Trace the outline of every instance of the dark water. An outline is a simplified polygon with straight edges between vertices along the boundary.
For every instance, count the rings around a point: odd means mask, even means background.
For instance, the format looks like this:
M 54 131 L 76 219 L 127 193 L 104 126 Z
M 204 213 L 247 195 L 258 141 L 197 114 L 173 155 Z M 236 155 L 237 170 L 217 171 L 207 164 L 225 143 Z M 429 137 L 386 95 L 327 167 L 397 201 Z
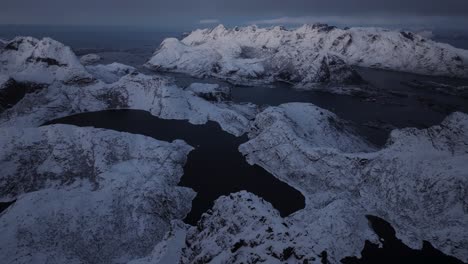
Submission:
M 192 204 L 192 210 L 186 218 L 185 222 L 195 226 L 201 215 L 212 207 L 214 201 L 220 196 L 243 190 L 251 192 L 263 198 L 279 210 L 283 217 L 304 208 L 305 204 L 304 198 L 298 191 L 271 175 L 259 166 L 251 166 L 245 162 L 245 158 L 238 151 L 238 146 L 248 139 L 244 137 L 235 137 L 221 130 L 217 123 L 209 122 L 204 125 L 192 125 L 185 121 L 167 120 L 157 118 L 144 111 L 134 110 L 113 110 L 80 114 L 51 121 L 46 124 L 70 124 L 84 127 L 91 126 L 144 135 L 160 140 L 171 141 L 178 139 L 182 139 L 196 148 L 189 155 L 188 160 L 184 168 L 184 174 L 179 185 L 191 188 L 198 193 Z M 455 258 L 444 254 L 424 240 L 422 250 L 414 250 L 405 245 L 396 237 L 396 233 L 389 223 L 377 217 L 367 216 L 372 228 L 382 241 L 382 248 L 367 241 L 364 246 L 361 258 L 351 257 L 344 258 L 341 262 L 347 264 L 388 263 L 464 263 Z M 326 251 L 319 256 L 323 263 L 328 263 Z
M 362 252 L 362 258 L 350 257 L 344 258 L 341 262 L 345 264 L 365 264 L 370 263 L 393 264 L 397 263 L 406 264 L 414 264 L 418 263 L 431 264 L 463 264 L 463 262 L 453 257 L 447 255 L 436 249 L 427 241 L 423 241 L 423 246 L 421 250 L 411 249 L 400 241 L 396 236 L 396 232 L 392 226 L 389 223 L 382 219 L 377 217 L 368 215 L 367 217 L 371 226 L 382 242 L 383 245 L 380 249 L 379 246 L 366 241 L 365 246 Z
M 10 206 L 16 202 L 14 201 L 10 201 L 12 202 L 0 202 L 0 214 L 4 211 Z
M 79 56 L 91 53 L 99 54 L 103 59 L 100 63 L 105 64 L 115 62 L 121 62 L 132 66 L 139 67 L 146 62 L 164 39 L 170 37 L 180 37 L 182 33 L 178 32 L 163 31 L 151 28 L 137 27 L 95 26 L 46 26 L 24 25 L 0 25 L 0 38 L 5 39 L 11 39 L 17 36 L 30 36 L 38 38 L 50 37 L 71 47 L 75 52 Z
M 198 193 L 192 205 L 192 210 L 185 220 L 187 223 L 195 225 L 202 214 L 212 207 L 214 201 L 220 196 L 244 190 L 254 193 L 269 202 L 285 216 L 304 208 L 305 200 L 300 192 L 274 177 L 259 166 L 252 166 L 248 164 L 243 156 L 238 150 L 239 145 L 247 141 L 247 137 L 235 137 L 221 130 L 217 123 L 209 122 L 205 125 L 193 125 L 185 121 L 159 119 L 144 111 L 132 110 L 114 110 L 80 114 L 51 121 L 47 124 L 70 124 L 80 126 L 89 126 L 149 136 L 159 140 L 170 141 L 182 139 L 195 148 L 189 155 L 188 160 L 184 168 L 184 175 L 181 180 L 180 186 L 190 187 Z
M 142 111 L 121 110 L 82 114 L 53 121 L 53 123 L 61 123 L 105 128 L 145 135 L 161 140 L 170 141 L 181 138 L 196 148 L 189 156 L 180 185 L 190 187 L 199 193 L 193 203 L 193 211 L 187 216 L 186 223 L 194 224 L 201 214 L 210 208 L 217 197 L 241 190 L 247 190 L 260 196 L 271 203 L 285 216 L 304 207 L 304 198 L 297 190 L 278 180 L 260 167 L 248 165 L 237 149 L 239 145 L 246 141 L 245 137 L 237 138 L 222 131 L 216 123 L 209 122 L 207 125 L 195 126 L 184 121 L 162 120 Z M 455 111 L 468 112 L 468 100 L 457 97 L 435 93 L 429 90 L 410 88 L 402 83 L 415 80 L 439 82 L 454 85 L 468 85 L 468 80 L 423 76 L 412 74 L 362 68 L 358 68 L 359 72 L 368 83 L 382 91 L 382 95 L 374 98 L 362 98 L 312 91 L 299 91 L 286 84 L 279 83 L 271 86 L 260 86 L 252 87 L 231 85 L 218 80 L 208 79 L 199 80 L 182 74 L 162 74 L 174 78 L 179 86 L 184 87 L 193 82 L 218 83 L 232 87 L 232 97 L 234 102 L 250 102 L 260 105 L 269 105 L 274 106 L 290 102 L 308 102 L 333 112 L 342 118 L 352 122 L 360 134 L 375 144 L 381 146 L 386 142 L 391 129 L 409 127 L 425 128 L 438 124 L 449 114 Z M 150 73 L 142 67 L 165 37 L 181 37 L 181 32 L 159 32 L 154 30 L 137 28 L 70 27 L 15 26 L 0 26 L 0 38 L 8 39 L 18 35 L 28 35 L 36 37 L 49 36 L 72 47 L 78 55 L 96 53 L 103 57 L 102 63 L 118 62 L 131 65 L 146 73 Z M 395 237 L 395 232 L 388 223 L 381 219 L 369 217 L 375 231 L 384 240 L 382 249 L 366 242 L 362 259 L 350 258 L 343 259 L 343 263 L 462 263 L 455 259 L 444 255 L 425 242 L 422 250 L 411 250 Z M 444 39 L 443 41 L 460 48 L 468 49 L 468 40 L 458 40 Z M 326 263 L 327 255 L 325 251 L 322 255 L 322 260 Z
M 237 102 L 250 102 L 260 105 L 276 106 L 282 104 L 292 102 L 303 102 L 310 103 L 333 112 L 345 120 L 352 121 L 359 133 L 373 143 L 379 146 L 384 145 L 392 129 L 409 127 L 424 128 L 439 124 L 448 114 L 458 111 L 468 113 L 468 100 L 456 96 L 440 94 L 429 90 L 411 88 L 402 83 L 415 80 L 422 81 L 431 81 L 453 85 L 468 85 L 468 80 L 439 77 L 434 77 L 405 73 L 363 68 L 356 68 L 362 77 L 371 85 L 377 89 L 382 91 L 381 95 L 371 98 L 364 98 L 314 91 L 295 90 L 290 84 L 279 83 L 269 86 L 244 86 L 232 85 L 219 80 L 209 79 L 196 79 L 183 74 L 164 73 L 164 75 L 174 78 L 178 86 L 185 87 L 195 82 L 215 83 L 232 88 L 232 101 Z

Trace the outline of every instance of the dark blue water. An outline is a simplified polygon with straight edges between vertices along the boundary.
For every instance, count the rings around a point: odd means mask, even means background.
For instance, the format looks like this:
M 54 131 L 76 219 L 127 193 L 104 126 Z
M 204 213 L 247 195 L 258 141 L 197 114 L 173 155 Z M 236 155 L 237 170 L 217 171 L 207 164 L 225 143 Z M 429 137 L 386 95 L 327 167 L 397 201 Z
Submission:
M 24 25 L 0 25 L 0 38 L 5 39 L 10 39 L 16 36 L 30 36 L 38 38 L 50 37 L 68 46 L 72 47 L 76 54 L 79 56 L 91 53 L 97 53 L 104 59 L 101 63 L 106 63 L 119 62 L 133 66 L 142 66 L 165 38 L 170 37 L 179 37 L 183 34 L 180 32 L 163 32 L 151 28 L 135 27 L 92 26 L 46 26 Z
M 70 124 L 84 127 L 89 126 L 145 135 L 160 140 L 171 141 L 181 138 L 196 148 L 189 155 L 188 160 L 184 168 L 184 175 L 178 185 L 192 188 L 198 193 L 192 204 L 192 209 L 184 222 L 195 226 L 201 215 L 212 207 L 214 201 L 220 196 L 244 190 L 254 193 L 272 204 L 280 213 L 284 217 L 305 207 L 304 197 L 296 190 L 290 186 L 280 181 L 260 167 L 247 164 L 244 157 L 238 152 L 238 146 L 246 141 L 246 137 L 235 137 L 221 130 L 218 124 L 210 122 L 204 125 L 192 125 L 185 121 L 159 119 L 146 112 L 137 110 L 114 110 L 80 114 L 50 121 L 46 124 Z M 463 262 L 436 249 L 428 242 L 424 241 L 422 250 L 414 250 L 405 245 L 396 236 L 396 232 L 390 224 L 384 220 L 373 216 L 368 216 L 371 227 L 381 239 L 383 248 L 366 241 L 361 258 L 353 257 L 346 257 L 341 262 L 347 264 L 386 263 L 390 264 L 397 263 L 430 263 L 459 264 Z M 319 256 L 323 263 L 328 263 L 326 250 Z M 0 204 L 0 213 L 13 203 Z
M 300 192 L 274 177 L 259 166 L 252 166 L 247 163 L 244 157 L 238 150 L 239 145 L 248 140 L 246 136 L 236 137 L 223 131 L 217 123 L 209 122 L 204 125 L 193 125 L 185 121 L 159 119 L 146 112 L 137 110 L 116 110 L 79 114 L 51 121 L 47 124 L 70 124 L 84 127 L 89 126 L 149 136 L 159 140 L 170 141 L 182 139 L 195 148 L 189 155 L 188 160 L 184 168 L 184 174 L 179 185 L 194 189 L 198 193 L 192 204 L 192 210 L 185 220 L 189 224 L 195 225 L 202 214 L 212 207 L 214 201 L 222 195 L 228 195 L 243 190 L 251 192 L 265 199 L 278 209 L 281 215 L 285 216 L 304 208 L 305 200 Z
M 258 166 L 249 166 L 237 149 L 238 145 L 246 141 L 245 137 L 236 138 L 222 131 L 217 124 L 211 122 L 202 126 L 191 125 L 184 121 L 161 120 L 141 111 L 106 111 L 79 115 L 61 119 L 53 122 L 112 129 L 146 135 L 157 139 L 169 141 L 176 139 L 183 139 L 196 148 L 189 156 L 180 185 L 192 188 L 199 193 L 193 204 L 193 210 L 187 217 L 186 222 L 194 224 L 201 214 L 210 208 L 214 200 L 219 196 L 242 190 L 248 190 L 266 199 L 285 216 L 304 207 L 304 198 L 298 191 L 277 179 Z M 299 91 L 286 84 L 252 87 L 231 85 L 218 80 L 208 79 L 198 80 L 182 74 L 163 74 L 174 78 L 179 86 L 184 87 L 193 82 L 218 83 L 232 87 L 232 97 L 234 102 L 251 102 L 261 105 L 277 105 L 290 102 L 309 102 L 333 112 L 354 125 L 361 134 L 376 145 L 384 145 L 392 128 L 415 127 L 424 128 L 440 123 L 447 115 L 455 111 L 468 112 L 468 100 L 460 98 L 408 87 L 402 83 L 414 80 L 438 82 L 457 85 L 468 85 L 468 80 L 422 76 L 411 74 L 359 68 L 359 72 L 368 83 L 383 91 L 381 95 L 374 98 L 362 98 L 312 91 Z M 33 26 L 0 26 L 0 38 L 8 39 L 18 35 L 25 35 L 37 37 L 51 37 L 72 47 L 78 55 L 96 53 L 103 57 L 103 63 L 119 62 L 137 67 L 144 72 L 143 66 L 165 37 L 181 37 L 181 32 L 162 32 L 144 28 L 100 27 L 55 27 Z M 363 259 L 346 258 L 347 263 L 461 263 L 454 259 L 446 256 L 426 244 L 422 251 L 414 251 L 409 249 L 398 240 L 385 224 L 371 218 L 375 230 L 385 241 L 383 250 L 367 242 L 363 252 Z M 443 40 L 459 48 L 468 48 L 468 40 Z M 0 204 L 0 209 L 4 209 L 8 205 Z M 326 252 L 321 257 L 326 260 Z

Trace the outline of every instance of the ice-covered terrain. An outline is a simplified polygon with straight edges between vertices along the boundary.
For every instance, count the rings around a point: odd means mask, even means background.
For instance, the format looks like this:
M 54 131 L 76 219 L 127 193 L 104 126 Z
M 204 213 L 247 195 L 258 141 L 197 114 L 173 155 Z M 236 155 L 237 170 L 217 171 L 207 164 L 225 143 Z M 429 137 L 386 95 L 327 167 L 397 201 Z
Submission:
M 180 88 L 167 78 L 156 76 L 149 76 L 137 73 L 135 68 L 117 63 L 106 65 L 82 66 L 71 50 L 62 44 L 50 39 L 39 41 L 33 38 L 21 37 L 10 42 L 1 53 L 0 58 L 4 60 L 2 75 L 9 76 L 20 82 L 32 82 L 49 83 L 47 87 L 26 95 L 22 100 L 0 116 L 0 126 L 5 127 L 13 126 L 22 127 L 38 126 L 50 120 L 69 115 L 83 112 L 113 109 L 135 109 L 148 111 L 155 116 L 167 119 L 178 119 L 188 120 L 194 124 L 201 124 L 211 120 L 217 122 L 227 131 L 235 135 L 240 135 L 246 132 L 250 122 L 257 112 L 257 107 L 251 104 L 238 105 L 224 100 L 229 94 L 229 90 L 211 85 L 201 88 L 202 84 L 196 84 L 185 89 Z M 217 99 L 213 102 L 205 100 L 210 91 Z M 49 60 L 59 62 L 51 66 L 45 62 Z M 76 76 L 87 78 L 85 82 L 75 80 L 84 80 Z M 39 57 L 43 59 L 31 60 Z
M 136 72 L 136 70 L 134 67 L 125 65 L 123 64 L 115 62 L 107 65 L 98 65 L 86 66 L 86 68 L 94 77 L 103 81 L 106 83 L 112 83 L 116 82 L 122 77 L 129 74 Z
M 101 56 L 100 56 L 96 54 L 90 53 L 92 54 L 87 54 L 80 57 L 80 63 L 83 65 L 91 65 L 97 63 L 102 60 Z
M 358 28 L 342 29 L 322 24 L 306 25 L 294 30 L 288 30 L 281 27 L 267 28 L 248 27 L 228 29 L 221 25 L 213 29 L 196 30 L 180 41 L 176 39 L 166 39 L 146 65 L 152 69 L 187 73 L 197 77 L 217 77 L 237 83 L 246 83 L 251 85 L 259 82 L 268 83 L 276 81 L 285 81 L 293 83 L 302 88 L 311 88 L 317 83 L 346 84 L 359 84 L 363 81 L 351 66 L 361 66 L 430 75 L 438 75 L 468 78 L 468 51 L 455 48 L 447 44 L 438 43 L 419 35 L 408 32 L 393 31 L 377 28 Z
M 0 179 L 0 198 L 2 202 L 16 200 L 16 202 L 0 215 L 0 254 L 3 263 L 119 263 L 148 254 L 169 228 L 170 220 L 183 219 L 190 210 L 190 204 L 195 194 L 192 190 L 177 186 L 182 174 L 187 155 L 192 148 L 182 141 L 176 141 L 169 143 L 142 136 L 90 128 L 78 128 L 73 126 L 56 125 L 37 128 L 0 128 L 0 165 L 2 172 Z
M 283 30 L 279 28 L 275 28 L 270 31 L 261 30 L 253 27 L 236 30 L 227 30 L 222 25 L 210 31 L 196 31 L 191 34 L 181 41 L 174 39 L 166 39 L 146 65 L 149 69 L 168 71 L 173 71 L 187 73 L 197 77 L 217 77 L 236 83 L 251 85 L 261 83 L 269 83 L 277 81 L 284 81 L 293 83 L 304 88 L 308 85 L 320 83 L 339 84 L 362 84 L 363 82 L 359 75 L 338 56 L 325 52 L 313 52 L 309 49 L 298 50 L 298 48 L 280 41 Z
M 276 108 L 270 108 L 258 115 L 249 135 L 250 141 L 239 147 L 250 163 L 260 165 L 276 176 L 302 191 L 308 201 L 305 209 L 290 218 L 295 221 L 301 222 L 310 233 L 325 236 L 317 240 L 317 246 L 327 248 L 336 260 L 345 255 L 357 254 L 365 239 L 371 239 L 368 232 L 363 231 L 364 215 L 370 214 L 378 216 L 390 222 L 397 231 L 397 235 L 405 243 L 413 247 L 420 247 L 422 239 L 431 242 L 434 246 L 447 254 L 453 255 L 465 261 L 468 260 L 468 251 L 463 245 L 468 244 L 468 231 L 464 225 L 468 220 L 466 205 L 468 179 L 468 114 L 455 113 L 446 118 L 443 123 L 425 130 L 405 129 L 393 131 L 386 146 L 378 151 L 372 151 L 345 131 L 346 127 L 331 113 L 307 104 L 287 104 Z M 337 239 L 332 242 L 325 239 L 331 235 Z
M 6 88 L 9 82 L 10 81 L 11 81 L 10 77 L 6 75 L 0 74 L 0 91 Z
M 359 256 L 366 239 L 379 244 L 377 236 L 368 225 L 366 215 L 374 215 L 389 221 L 405 244 L 418 248 L 425 239 L 447 254 L 468 262 L 467 201 L 468 173 L 468 115 L 460 113 L 451 114 L 442 124 L 424 130 L 406 129 L 393 131 L 387 145 L 380 150 L 356 134 L 349 123 L 330 112 L 310 104 L 292 103 L 266 109 L 259 114 L 257 105 L 230 103 L 230 89 L 219 85 L 194 83 L 185 88 L 178 87 L 169 78 L 140 74 L 132 67 L 121 64 L 83 66 L 69 48 L 53 40 L 21 37 L 6 43 L 0 54 L 0 87 L 8 87 L 7 82 L 47 84 L 29 92 L 17 103 L 0 113 L 0 202 L 17 201 L 0 214 L 0 256 L 9 263 L 183 263 L 247 263 L 252 262 L 283 263 L 321 263 L 324 251 L 328 252 L 328 260 L 336 264 L 345 256 Z M 377 29 L 339 29 L 315 24 L 294 30 L 248 28 L 203 30 L 195 31 L 180 42 L 174 39 L 166 40 L 150 62 L 150 67 L 189 72 L 197 76 L 214 76 L 236 82 L 271 82 L 281 80 L 305 86 L 319 82 L 338 83 L 359 83 L 360 79 L 348 64 L 415 72 L 415 67 L 426 73 L 465 77 L 466 53 L 407 32 L 394 32 Z M 306 198 L 306 208 L 284 219 L 269 203 L 250 193 L 242 192 L 219 198 L 212 209 L 203 216 L 197 226 L 187 226 L 180 221 L 190 210 L 193 191 L 176 186 L 182 174 L 182 166 L 191 147 L 181 141 L 167 143 L 140 136 L 97 129 L 58 125 L 37 127 L 51 120 L 75 114 L 109 109 L 129 109 L 144 110 L 159 118 L 185 120 L 198 125 L 214 120 L 226 131 L 237 136 L 248 132 L 249 141 L 239 147 L 249 163 L 259 165 L 281 180 L 300 190 Z M 396 59 L 395 54 L 414 57 Z
M 61 81 L 67 83 L 89 83 L 93 76 L 89 74 L 70 48 L 54 40 L 47 38 L 40 40 L 30 37 L 17 37 L 8 42 L 4 48 L 0 50 L 0 70 L 2 74 L 9 75 L 18 81 L 38 83 L 51 83 L 55 81 Z
M 257 107 L 251 104 L 238 105 L 228 102 L 211 102 L 197 96 L 191 90 L 185 90 L 174 85 L 166 78 L 135 73 L 123 77 L 115 83 L 107 84 L 99 81 L 85 86 L 79 85 L 66 85 L 57 81 L 46 88 L 36 92 L 28 94 L 17 104 L 0 115 L 0 127 L 8 127 L 12 126 L 23 127 L 38 126 L 48 121 L 69 115 L 86 112 L 113 109 L 129 109 L 144 110 L 159 118 L 170 119 L 187 120 L 193 124 L 203 124 L 210 120 L 219 123 L 223 129 L 235 135 L 241 135 L 247 131 L 250 121 L 257 112 Z
M 204 215 L 196 227 L 185 226 L 176 221 L 164 241 L 147 257 L 139 260 L 134 263 L 170 263 L 175 259 L 180 259 L 182 263 L 252 263 L 256 262 L 282 263 L 322 263 L 323 251 L 327 252 L 327 258 L 332 263 L 337 263 L 346 256 L 359 256 L 366 239 L 379 244 L 377 236 L 368 225 L 366 215 L 375 215 L 387 220 L 396 229 L 398 238 L 413 248 L 421 248 L 423 239 L 428 241 L 444 253 L 455 256 L 464 261 L 468 261 L 468 252 L 465 246 L 468 242 L 466 201 L 468 186 L 468 114 L 454 113 L 441 124 L 424 130 L 406 129 L 393 131 L 388 143 L 382 150 L 376 150 L 353 134 L 346 124 L 333 114 L 309 104 L 292 103 L 269 108 L 257 116 L 249 136 L 251 140 L 240 147 L 250 163 L 260 165 L 276 176 L 300 190 L 306 196 L 306 208 L 288 217 L 283 219 L 271 205 L 254 195 L 243 192 L 217 199 L 214 208 Z

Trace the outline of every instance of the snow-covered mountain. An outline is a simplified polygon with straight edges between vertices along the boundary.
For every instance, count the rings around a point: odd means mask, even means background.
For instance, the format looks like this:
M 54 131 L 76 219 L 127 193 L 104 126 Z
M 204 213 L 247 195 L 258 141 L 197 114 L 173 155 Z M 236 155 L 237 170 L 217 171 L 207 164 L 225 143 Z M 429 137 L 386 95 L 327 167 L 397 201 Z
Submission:
M 334 115 L 326 111 L 307 104 L 292 103 L 277 107 L 269 108 L 257 116 L 249 135 L 250 141 L 240 146 L 240 151 L 246 156 L 249 163 L 260 165 L 282 180 L 292 185 L 306 196 L 306 209 L 292 216 L 291 219 L 300 222 L 309 233 L 314 234 L 318 248 L 328 248 L 330 255 L 338 260 L 346 255 L 354 255 L 359 253 L 365 240 L 373 240 L 368 231 L 363 232 L 366 228 L 364 216 L 370 214 L 386 219 L 397 231 L 397 235 L 406 244 L 414 248 L 420 248 L 422 239 L 431 242 L 434 246 L 447 254 L 455 256 L 464 261 L 468 260 L 468 250 L 461 245 L 468 244 L 468 233 L 465 227 L 468 217 L 466 209 L 466 192 L 468 185 L 468 114 L 455 113 L 446 118 L 440 125 L 423 130 L 411 129 L 393 130 L 385 148 L 376 151 L 357 140 Z M 332 242 L 325 238 L 331 235 L 340 239 Z
M 292 103 L 266 109 L 260 113 L 256 105 L 230 103 L 230 89 L 214 84 L 193 84 L 185 88 L 178 87 L 168 78 L 140 74 L 130 67 L 120 64 L 82 66 L 70 49 L 50 39 L 16 38 L 1 51 L 0 88 L 9 82 L 39 82 L 48 84 L 28 94 L 12 107 L 0 113 L 0 202 L 17 201 L 0 214 L 0 255 L 9 263 L 187 263 L 244 263 L 264 261 L 270 263 L 320 263 L 323 250 L 328 252 L 328 260 L 337 264 L 345 256 L 358 256 L 366 240 L 379 244 L 378 238 L 368 225 L 365 215 L 375 215 L 391 223 L 404 243 L 417 249 L 425 239 L 443 252 L 468 262 L 468 245 L 466 200 L 468 187 L 468 114 L 455 113 L 446 118 L 441 125 L 422 130 L 414 129 L 394 130 L 385 148 L 379 150 L 356 134 L 349 124 L 334 114 L 310 104 Z M 196 226 L 185 225 L 180 221 L 189 211 L 194 192 L 177 186 L 190 146 L 181 141 L 161 142 L 150 138 L 107 130 L 58 125 L 38 127 L 48 121 L 73 114 L 108 109 L 142 109 L 160 118 L 186 120 L 196 125 L 215 120 L 226 131 L 237 136 L 248 133 L 249 141 L 239 147 L 249 163 L 258 165 L 302 192 L 306 199 L 306 208 L 284 218 L 266 201 L 250 193 L 242 192 L 219 198 L 212 209 L 205 214 Z M 298 46 L 284 45 L 285 37 L 304 32 L 294 40 L 304 46 L 314 39 L 310 31 L 325 38 L 339 31 L 352 32 L 370 31 L 361 29 L 340 30 L 322 25 L 316 25 L 295 30 L 250 28 L 227 30 L 219 27 L 215 30 L 195 31 L 180 43 L 169 39 L 184 49 L 173 58 L 183 54 L 191 58 L 192 49 L 204 45 L 203 52 L 208 52 L 211 44 L 236 35 L 239 42 L 225 43 L 235 53 L 240 42 L 262 43 L 263 57 L 237 60 L 235 67 L 250 65 L 247 70 L 233 71 L 229 78 L 241 80 L 273 57 L 306 54 L 313 55 L 313 49 L 293 52 Z M 336 73 L 350 73 L 346 64 L 333 62 L 332 56 L 344 61 L 343 54 L 322 55 L 330 78 Z M 440 45 L 407 33 L 382 31 L 382 36 L 399 34 L 409 42 L 412 38 L 432 47 Z M 291 68 L 313 80 L 317 74 L 299 61 Z M 187 61 L 187 67 L 210 64 L 213 58 L 200 56 L 200 62 Z M 257 76 L 262 81 L 274 81 L 276 72 Z M 257 55 L 258 49 L 250 47 L 244 53 Z M 197 39 L 214 38 L 200 44 Z M 262 38 L 273 32 L 276 37 Z M 353 51 L 351 43 L 346 50 Z
M 131 73 L 137 72 L 134 67 L 115 62 L 107 65 L 98 64 L 100 65 L 90 65 L 85 67 L 94 77 L 107 83 L 113 83 L 118 81 L 122 77 Z
M 351 66 L 361 66 L 430 75 L 438 75 L 468 78 L 468 51 L 455 48 L 447 44 L 438 43 L 419 35 L 408 32 L 400 32 L 377 28 L 359 28 L 341 29 L 322 24 L 306 25 L 294 30 L 288 30 L 281 27 L 267 28 L 248 27 L 228 29 L 221 25 L 213 29 L 196 30 L 180 41 L 176 39 L 166 39 L 148 62 L 147 67 L 157 70 L 183 72 L 199 77 L 215 77 L 225 79 L 236 83 L 253 84 L 260 82 L 288 81 L 302 88 L 310 87 L 317 83 L 348 84 L 360 84 L 361 80 Z
M 44 38 L 40 40 L 30 37 L 17 37 L 7 43 L 3 49 L 0 49 L 0 70 L 2 74 L 9 75 L 18 81 L 38 83 L 51 83 L 56 80 L 71 83 L 85 83 L 91 81 L 92 77 L 85 69 L 73 52 L 70 47 L 65 46 L 61 43 L 49 38 Z
M 12 126 L 23 127 L 31 127 L 38 126 L 48 121 L 73 114 L 94 111 L 117 109 L 133 109 L 149 111 L 152 115 L 166 119 L 187 120 L 193 124 L 203 124 L 210 120 L 219 123 L 224 130 L 238 136 L 244 134 L 247 130 L 251 121 L 257 112 L 257 106 L 250 104 L 234 104 L 230 102 L 214 102 L 206 100 L 189 89 L 185 90 L 178 87 L 166 78 L 135 73 L 124 76 L 119 81 L 109 84 L 100 81 L 85 85 L 66 85 L 57 81 L 46 88 L 31 94 L 27 94 L 20 102 L 0 115 L 0 127 L 8 127 Z M 206 89 L 216 89 L 218 88 L 208 85 Z
M 2 170 L 0 177 L 0 202 L 17 200 L 0 215 L 0 255 L 4 263 L 121 263 L 148 254 L 169 229 L 171 220 L 184 218 L 191 208 L 190 204 L 195 195 L 191 189 L 177 186 L 182 175 L 186 157 L 192 148 L 182 141 L 163 142 L 143 136 L 98 129 L 59 125 L 37 128 L 0 128 L 0 166 Z
M 250 104 L 234 104 L 224 99 L 229 97 L 229 91 L 217 86 L 200 84 L 190 86 L 185 89 L 178 87 L 168 78 L 137 73 L 135 68 L 118 63 L 102 65 L 83 66 L 70 48 L 58 42 L 46 38 L 40 41 L 30 37 L 18 37 L 13 40 L 1 51 L 0 56 L 2 71 L 1 80 L 13 79 L 19 82 L 38 83 L 47 83 L 46 87 L 25 95 L 21 101 L 0 115 L 0 127 L 35 127 L 54 119 L 78 113 L 114 109 L 134 109 L 150 111 L 154 115 L 161 118 L 170 119 L 187 120 L 194 124 L 203 124 L 210 120 L 219 123 L 223 129 L 237 136 L 244 134 L 257 111 L 257 106 Z M 215 96 L 216 102 L 207 100 L 209 96 Z
M 385 219 L 395 227 L 397 237 L 412 248 L 421 248 L 423 239 L 428 241 L 438 249 L 463 261 L 468 261 L 468 250 L 463 246 L 468 243 L 466 202 L 468 182 L 468 114 L 455 113 L 445 119 L 441 125 L 422 130 L 414 129 L 394 130 L 388 143 L 382 150 L 375 150 L 357 137 L 343 122 L 332 113 L 309 104 L 292 103 L 269 108 L 259 115 L 252 125 L 251 140 L 240 147 L 250 163 L 262 166 L 273 174 L 301 191 L 306 198 L 306 208 L 286 218 L 281 218 L 276 210 L 267 202 L 249 193 L 242 192 L 219 198 L 212 209 L 206 213 L 195 227 L 184 225 L 176 221 L 164 240 L 146 257 L 130 263 L 134 264 L 153 263 L 211 263 L 253 263 L 262 261 L 268 263 L 322 263 L 322 252 L 326 250 L 329 263 L 339 263 L 344 256 L 359 256 L 366 240 L 379 244 L 379 239 L 369 226 L 365 215 L 373 215 Z

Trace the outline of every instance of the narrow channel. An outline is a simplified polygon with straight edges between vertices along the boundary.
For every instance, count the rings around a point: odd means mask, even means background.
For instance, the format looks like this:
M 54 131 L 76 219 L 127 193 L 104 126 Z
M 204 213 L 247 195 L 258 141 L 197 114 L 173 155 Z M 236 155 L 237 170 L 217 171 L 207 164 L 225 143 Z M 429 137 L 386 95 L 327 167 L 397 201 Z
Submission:
M 57 124 L 68 124 L 83 127 L 88 126 L 144 135 L 160 140 L 170 142 L 180 138 L 195 148 L 189 155 L 184 170 L 184 175 L 178 185 L 191 188 L 196 191 L 197 195 L 192 204 L 192 209 L 184 222 L 193 225 L 200 219 L 201 215 L 212 207 L 214 202 L 218 197 L 243 190 L 253 193 L 269 202 L 280 212 L 281 216 L 287 216 L 305 207 L 305 198 L 298 190 L 279 180 L 259 166 L 248 164 L 243 156 L 238 150 L 239 145 L 248 140 L 246 136 L 236 137 L 222 130 L 217 123 L 209 122 L 204 125 L 193 125 L 186 121 L 161 119 L 153 116 L 148 112 L 137 110 L 109 110 L 79 114 L 50 121 L 44 125 Z

